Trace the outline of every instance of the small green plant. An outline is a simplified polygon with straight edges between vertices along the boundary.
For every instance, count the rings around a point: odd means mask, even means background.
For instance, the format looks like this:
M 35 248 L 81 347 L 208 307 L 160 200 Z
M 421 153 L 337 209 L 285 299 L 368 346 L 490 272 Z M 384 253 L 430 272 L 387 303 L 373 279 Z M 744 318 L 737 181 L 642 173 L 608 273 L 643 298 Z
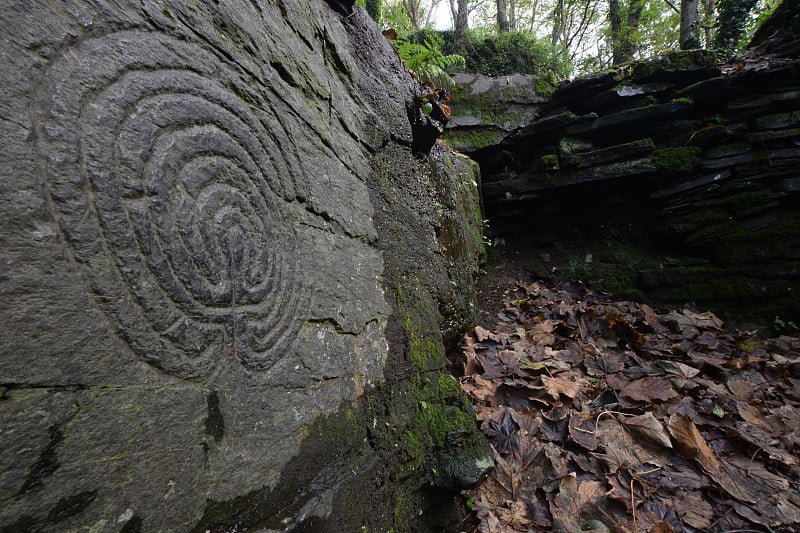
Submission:
M 585 259 L 577 256 L 569 257 L 567 264 L 564 268 L 564 274 L 566 279 L 572 281 L 581 281 L 585 283 L 594 277 L 596 272 L 593 263 L 587 263 Z
M 465 60 L 463 56 L 456 54 L 445 55 L 442 51 L 443 42 L 442 37 L 435 33 L 428 34 L 422 43 L 413 42 L 406 36 L 400 37 L 394 42 L 399 56 L 410 72 L 416 76 L 418 80 L 436 89 L 452 87 L 453 81 L 448 72 L 465 68 Z
M 800 331 L 800 328 L 792 321 L 786 321 L 782 319 L 778 316 L 775 316 L 773 323 L 773 330 L 777 333 L 796 332 Z

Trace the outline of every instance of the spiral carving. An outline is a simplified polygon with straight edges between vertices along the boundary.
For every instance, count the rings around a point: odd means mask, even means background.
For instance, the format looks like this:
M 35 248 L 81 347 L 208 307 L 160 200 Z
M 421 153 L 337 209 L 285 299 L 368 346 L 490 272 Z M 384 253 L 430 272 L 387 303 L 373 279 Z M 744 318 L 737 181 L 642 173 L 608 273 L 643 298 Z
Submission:
M 290 136 L 265 112 L 254 112 L 240 96 L 243 81 L 235 69 L 200 46 L 159 33 L 126 31 L 80 42 L 51 64 L 37 102 L 38 147 L 51 206 L 76 261 L 81 264 L 99 305 L 138 355 L 164 372 L 187 379 L 207 376 L 219 363 L 220 358 L 234 356 L 249 370 L 265 371 L 290 349 L 302 322 L 299 311 L 304 289 L 295 258 L 295 239 L 284 199 L 292 197 L 292 160 L 281 150 Z

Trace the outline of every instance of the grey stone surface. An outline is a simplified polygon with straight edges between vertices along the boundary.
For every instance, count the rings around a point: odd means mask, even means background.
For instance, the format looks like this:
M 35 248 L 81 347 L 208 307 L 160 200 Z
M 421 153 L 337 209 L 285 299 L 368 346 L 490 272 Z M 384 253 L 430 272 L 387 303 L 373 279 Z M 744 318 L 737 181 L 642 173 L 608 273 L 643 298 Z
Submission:
M 0 164 L 0 423 L 0 528 L 4 531 L 205 531 L 202 519 L 211 504 L 269 492 L 286 483 L 284 468 L 298 453 L 314 421 L 354 402 L 383 379 L 390 348 L 385 331 L 393 312 L 386 296 L 384 249 L 379 247 L 370 181 L 376 179 L 371 154 L 391 142 L 411 160 L 408 113 L 414 87 L 372 22 L 358 9 L 348 21 L 320 0 L 216 2 L 66 0 L 34 2 L 5 0 L 0 7 L 2 69 L 0 127 L 5 144 Z M 305 494 L 295 517 L 273 516 L 289 523 L 332 513 L 334 491 Z M 350 31 L 358 33 L 370 50 L 354 49 Z M 439 247 L 433 232 L 420 240 L 419 247 Z M 446 264 L 434 266 L 447 281 Z
M 494 78 L 479 74 L 460 73 L 453 76 L 454 85 L 452 92 L 453 98 L 451 104 L 452 120 L 448 123 L 445 138 L 449 145 L 460 151 L 468 153 L 496 145 L 513 132 L 529 125 L 536 120 L 544 102 L 554 89 L 554 81 L 546 77 L 516 74 Z

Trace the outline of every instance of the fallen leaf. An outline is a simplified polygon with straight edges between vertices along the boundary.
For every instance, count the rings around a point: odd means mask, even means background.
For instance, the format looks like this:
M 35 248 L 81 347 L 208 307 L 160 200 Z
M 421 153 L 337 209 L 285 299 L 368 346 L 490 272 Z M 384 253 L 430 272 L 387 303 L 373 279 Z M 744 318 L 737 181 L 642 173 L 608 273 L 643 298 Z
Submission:
M 572 412 L 569 421 L 569 435 L 572 440 L 579 445 L 588 450 L 596 450 L 598 443 L 595 433 L 595 422 L 594 417 Z
M 593 376 L 602 377 L 622 371 L 628 358 L 625 354 L 617 352 L 603 352 L 592 350 L 593 352 L 584 357 L 584 364 L 589 374 Z
M 749 457 L 735 456 L 722 461 L 720 470 L 708 474 L 729 494 L 736 499 L 748 503 L 759 503 L 763 505 L 777 502 L 783 494 L 790 490 L 795 491 L 790 486 L 787 480 L 768 471 L 763 463 L 759 461 L 751 461 Z
M 567 533 L 581 531 L 582 526 L 591 520 L 600 520 L 607 524 L 612 521 L 607 520 L 607 503 L 603 486 L 598 481 L 585 481 L 578 484 L 575 474 L 571 474 L 561 478 L 558 493 L 554 498 L 550 506 L 553 517 L 553 531 Z
M 681 491 L 669 499 L 673 505 L 681 521 L 697 529 L 707 529 L 712 526 L 713 508 L 703 496 L 701 493 L 695 491 L 689 492 Z
M 620 390 L 620 395 L 633 401 L 646 402 L 652 402 L 656 400 L 666 401 L 679 396 L 668 379 L 662 378 L 649 377 L 632 381 Z
M 670 331 L 659 321 L 657 316 L 653 309 L 647 305 L 643 304 L 639 304 L 639 307 L 642 312 L 645 323 L 657 334 L 662 334 L 668 331 Z
M 756 384 L 746 380 L 735 379 L 727 380 L 726 386 L 734 396 L 738 400 L 746 402 L 751 400 L 756 391 Z
M 620 421 L 623 426 L 627 431 L 644 439 L 647 439 L 658 445 L 668 448 L 672 448 L 672 443 L 666 433 L 662 424 L 649 412 L 643 415 L 628 417 L 623 417 Z
M 462 387 L 476 406 L 481 427 L 494 445 L 496 470 L 473 492 L 479 531 L 497 533 L 545 531 L 576 531 L 585 526 L 598 531 L 643 532 L 759 530 L 794 531 L 800 523 L 800 405 L 800 339 L 785 337 L 763 341 L 751 332 L 725 332 L 718 317 L 685 309 L 658 315 L 649 307 L 629 302 L 619 302 L 575 284 L 551 288 L 516 284 L 501 292 L 505 309 L 495 327 L 476 329 L 465 339 Z M 748 339 L 747 351 L 742 348 L 742 339 Z M 630 521 L 636 509 L 636 526 Z
M 491 333 L 483 327 L 479 326 L 475 326 L 474 330 L 476 338 L 480 343 L 490 338 Z
M 693 422 L 688 416 L 680 413 L 675 413 L 670 417 L 668 425 L 670 432 L 676 440 L 676 448 L 680 454 L 687 458 L 696 460 L 706 472 L 719 472 L 721 465 L 715 454 Z
M 489 439 L 493 447 L 501 454 L 507 454 L 517 447 L 517 442 L 516 435 L 519 429 L 519 425 L 515 422 L 511 413 L 512 409 L 508 408 L 504 408 L 494 416 L 484 421 L 482 425 L 482 429 L 484 433 Z
M 710 331 L 705 331 L 696 338 L 695 342 L 702 345 L 711 350 L 716 349 L 720 344 L 716 334 Z
M 641 426 L 649 426 L 648 422 L 627 425 L 612 417 L 604 417 L 597 424 L 597 429 L 596 433 L 600 447 L 604 448 L 605 453 L 595 455 L 605 461 L 609 467 L 610 473 L 614 473 L 617 469 L 622 468 L 635 471 L 649 470 L 645 465 L 652 465 L 662 467 L 670 463 L 666 449 L 668 448 L 661 443 L 664 437 L 656 434 L 655 438 L 642 438 Z
M 555 335 L 553 333 L 555 327 L 559 322 L 549 319 L 547 319 L 527 329 L 527 336 L 530 341 L 542 345 L 552 345 L 555 339 Z
M 695 377 L 700 371 L 700 370 L 682 363 L 665 360 L 661 360 L 656 363 L 660 368 L 669 373 L 688 379 Z
M 551 398 L 558 400 L 561 394 L 573 400 L 587 383 L 586 381 L 580 378 L 575 378 L 575 380 L 569 380 L 558 377 L 549 377 L 544 374 L 541 378 L 542 382 Z

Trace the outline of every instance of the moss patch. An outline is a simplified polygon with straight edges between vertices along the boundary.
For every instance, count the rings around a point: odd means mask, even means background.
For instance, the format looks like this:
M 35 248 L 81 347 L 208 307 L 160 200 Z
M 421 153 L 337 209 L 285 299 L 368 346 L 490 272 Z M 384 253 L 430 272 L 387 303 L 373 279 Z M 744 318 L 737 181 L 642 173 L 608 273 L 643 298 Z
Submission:
M 549 75 L 551 76 L 543 77 L 536 77 L 534 80 L 534 89 L 537 95 L 548 97 L 552 96 L 558 86 L 558 81 L 554 74 Z
M 477 127 L 475 128 L 458 128 L 454 130 L 448 130 L 443 136 L 444 140 L 455 149 L 461 151 L 470 152 L 498 144 L 504 137 L 503 133 L 496 127 Z
M 548 154 L 541 157 L 541 162 L 544 169 L 554 171 L 559 170 L 560 167 L 559 164 L 558 156 L 554 154 Z
M 666 148 L 655 150 L 652 155 L 652 161 L 658 170 L 671 174 L 685 173 L 691 171 L 696 160 L 701 152 L 700 148 L 693 146 L 686 146 L 684 147 Z

